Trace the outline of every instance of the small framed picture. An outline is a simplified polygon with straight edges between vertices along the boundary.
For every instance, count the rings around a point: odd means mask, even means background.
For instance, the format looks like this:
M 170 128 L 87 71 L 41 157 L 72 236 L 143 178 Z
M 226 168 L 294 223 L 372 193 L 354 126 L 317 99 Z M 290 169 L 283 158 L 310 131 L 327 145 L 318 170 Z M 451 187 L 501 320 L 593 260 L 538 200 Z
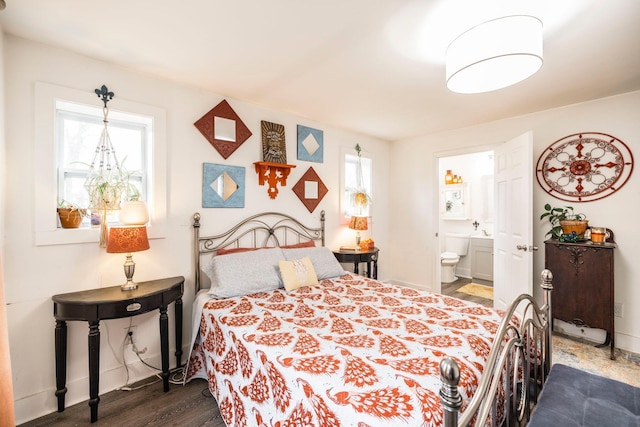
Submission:
M 283 125 L 265 121 L 261 121 L 262 137 L 263 161 L 266 162 L 286 164 L 287 163 L 286 152 L 285 129 Z

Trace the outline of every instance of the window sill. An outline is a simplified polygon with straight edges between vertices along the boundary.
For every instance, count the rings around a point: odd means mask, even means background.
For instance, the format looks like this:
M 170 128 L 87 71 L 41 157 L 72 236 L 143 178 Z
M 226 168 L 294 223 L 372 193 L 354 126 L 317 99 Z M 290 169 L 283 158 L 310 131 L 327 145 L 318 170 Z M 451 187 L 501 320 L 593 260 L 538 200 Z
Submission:
M 47 231 L 36 231 L 35 236 L 35 246 L 42 246 L 88 243 L 98 243 L 100 236 L 100 227 L 94 228 L 82 228 L 70 229 L 58 228 Z M 166 228 L 162 223 L 147 227 L 149 239 L 157 239 L 166 237 Z

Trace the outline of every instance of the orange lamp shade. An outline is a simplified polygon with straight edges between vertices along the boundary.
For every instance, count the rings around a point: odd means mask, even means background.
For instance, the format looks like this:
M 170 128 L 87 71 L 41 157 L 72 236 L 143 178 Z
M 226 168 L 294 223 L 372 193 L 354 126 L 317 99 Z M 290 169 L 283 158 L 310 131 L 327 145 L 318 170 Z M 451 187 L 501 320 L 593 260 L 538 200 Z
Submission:
M 368 228 L 368 224 L 367 217 L 352 216 L 350 220 L 349 227 L 350 229 L 357 230 L 367 230 Z
M 141 251 L 149 249 L 150 247 L 148 239 L 146 226 L 115 226 L 109 228 L 108 240 L 106 250 L 109 253 L 128 253 Z

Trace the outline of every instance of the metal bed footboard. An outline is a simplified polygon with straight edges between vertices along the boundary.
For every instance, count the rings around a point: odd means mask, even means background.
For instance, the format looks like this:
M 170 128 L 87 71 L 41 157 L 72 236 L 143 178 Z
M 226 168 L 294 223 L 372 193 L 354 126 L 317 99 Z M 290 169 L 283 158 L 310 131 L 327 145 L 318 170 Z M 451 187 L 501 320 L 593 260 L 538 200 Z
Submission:
M 517 426 L 528 420 L 532 407 L 536 402 L 551 366 L 551 342 L 552 324 L 551 311 L 552 273 L 546 269 L 541 272 L 543 296 L 543 306 L 539 306 L 532 296 L 525 294 L 521 295 L 512 302 L 505 314 L 498 329 L 477 389 L 461 415 L 463 400 L 458 390 L 460 375 L 459 366 L 453 358 L 447 357 L 440 361 L 440 375 L 443 384 L 440 391 L 440 398 L 444 413 L 444 427 L 479 425 L 492 425 Z M 498 420 L 498 396 L 504 399 L 504 420 Z M 498 393 L 499 387 L 504 387 L 504 393 Z M 514 325 L 513 321 L 514 316 L 520 320 Z

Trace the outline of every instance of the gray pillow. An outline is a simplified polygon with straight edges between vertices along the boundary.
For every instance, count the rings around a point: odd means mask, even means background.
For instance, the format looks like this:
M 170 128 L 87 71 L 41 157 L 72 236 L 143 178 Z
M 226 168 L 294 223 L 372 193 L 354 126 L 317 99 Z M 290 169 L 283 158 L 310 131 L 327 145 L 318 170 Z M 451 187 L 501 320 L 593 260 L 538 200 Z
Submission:
M 209 294 L 218 297 L 224 298 L 245 295 L 253 293 L 269 291 L 284 287 L 280 276 L 278 261 L 285 259 L 281 248 L 276 247 L 247 252 L 236 253 L 213 257 L 208 265 L 203 268 L 203 272 L 209 276 L 211 283 Z
M 315 270 L 318 280 L 330 278 L 335 278 L 347 274 L 335 257 L 332 251 L 326 247 L 310 247 L 306 248 L 301 248 L 283 249 L 285 260 L 290 261 L 301 259 L 305 257 L 309 257 Z

